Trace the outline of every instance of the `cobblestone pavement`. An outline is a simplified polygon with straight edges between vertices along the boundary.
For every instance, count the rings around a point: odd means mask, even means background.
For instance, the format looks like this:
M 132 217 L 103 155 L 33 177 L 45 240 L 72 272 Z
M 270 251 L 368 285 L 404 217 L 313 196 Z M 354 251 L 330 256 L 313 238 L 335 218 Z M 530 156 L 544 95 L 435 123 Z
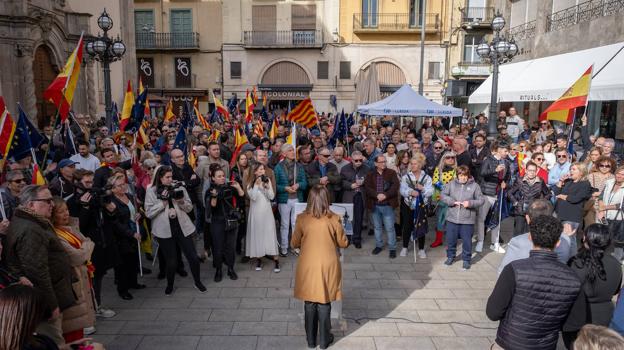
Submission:
M 333 332 L 337 338 L 331 349 L 488 349 L 494 338 L 497 324 L 488 320 L 484 312 L 487 299 L 496 281 L 496 270 L 502 256 L 485 249 L 485 254 L 476 258 L 470 270 L 464 272 L 459 261 L 449 268 L 443 264 L 445 251 L 442 247 L 428 250 L 428 258 L 415 261 L 411 246 L 407 257 L 388 258 L 387 248 L 378 256 L 370 255 L 375 242 L 372 236 L 366 236 L 363 249 L 348 248 L 345 253 L 342 322 L 334 322 Z M 212 281 L 214 271 L 209 262 L 202 264 L 202 278 L 209 290 L 202 295 L 192 287 L 192 278 L 176 276 L 176 290 L 171 298 L 164 295 L 165 281 L 156 280 L 156 266 L 153 274 L 140 278 L 149 288 L 133 292 L 134 300 L 125 302 L 116 295 L 110 275 L 105 281 L 104 305 L 117 311 L 117 316 L 107 320 L 98 320 L 96 333 L 93 337 L 113 350 L 138 349 L 143 350 L 172 349 L 231 350 L 262 349 L 306 349 L 302 303 L 293 298 L 294 272 L 295 257 L 282 259 L 282 273 L 273 273 L 269 260 L 262 271 L 256 272 L 252 265 L 237 263 L 238 280 L 232 281 L 226 277 L 220 284 Z M 509 219 L 504 225 L 503 236 L 509 236 Z

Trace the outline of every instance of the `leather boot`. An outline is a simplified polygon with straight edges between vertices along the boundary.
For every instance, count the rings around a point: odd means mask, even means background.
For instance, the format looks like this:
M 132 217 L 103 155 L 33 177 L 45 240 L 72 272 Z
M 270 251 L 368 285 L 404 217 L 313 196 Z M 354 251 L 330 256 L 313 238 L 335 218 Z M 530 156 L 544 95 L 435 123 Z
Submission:
M 217 268 L 216 269 L 215 275 L 214 277 L 214 281 L 216 282 L 220 282 L 222 279 L 223 278 L 222 269 L 221 267 Z
M 306 336 L 308 348 L 315 349 L 317 344 L 316 340 L 318 331 L 318 312 L 316 303 L 306 301 L 304 305 L 304 319 Z
M 334 341 L 334 337 L 331 333 L 331 303 L 325 304 L 318 304 L 319 335 L 319 341 L 320 349 L 326 349 Z
M 435 241 L 429 246 L 432 248 L 438 247 L 439 246 L 443 244 L 443 236 L 444 232 L 442 231 L 436 231 L 436 236 Z
M 228 269 L 227 273 L 231 280 L 237 280 L 238 278 L 237 274 L 236 273 L 232 267 L 228 267 Z

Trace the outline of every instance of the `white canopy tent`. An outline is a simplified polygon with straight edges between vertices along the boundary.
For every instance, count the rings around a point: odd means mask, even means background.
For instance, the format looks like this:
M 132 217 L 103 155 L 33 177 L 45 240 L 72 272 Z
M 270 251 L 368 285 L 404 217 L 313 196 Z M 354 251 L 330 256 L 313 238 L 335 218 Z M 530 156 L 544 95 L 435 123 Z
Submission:
M 357 111 L 362 114 L 371 115 L 406 116 L 423 116 L 427 117 L 442 116 L 453 116 L 455 117 L 462 116 L 463 112 L 461 109 L 449 106 L 445 106 L 429 100 L 420 95 L 407 84 L 405 84 L 398 90 L 387 98 L 370 104 L 358 106 Z
M 615 44 L 579 51 L 515 63 L 507 64 L 500 66 L 498 85 L 498 102 L 512 102 L 553 101 L 559 98 L 583 73 L 589 66 L 594 65 L 594 75 L 603 67 L 602 71 L 592 80 L 589 96 L 589 101 L 624 100 L 624 49 L 624 42 Z M 490 103 L 492 76 L 482 83 L 469 98 L 469 104 L 485 104 Z

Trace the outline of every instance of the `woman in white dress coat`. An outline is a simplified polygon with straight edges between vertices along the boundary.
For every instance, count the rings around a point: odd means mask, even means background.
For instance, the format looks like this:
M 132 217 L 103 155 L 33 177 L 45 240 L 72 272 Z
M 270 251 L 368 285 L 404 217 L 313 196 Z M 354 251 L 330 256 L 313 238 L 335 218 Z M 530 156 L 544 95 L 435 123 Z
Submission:
M 257 258 L 256 271 L 262 270 L 262 257 L 267 256 L 272 256 L 274 263 L 274 272 L 280 272 L 279 256 L 275 222 L 271 205 L 271 201 L 275 196 L 272 185 L 269 178 L 265 174 L 265 168 L 263 164 L 257 163 L 251 169 L 254 175 L 253 180 L 248 187 L 247 191 L 250 201 L 249 213 L 247 223 L 246 246 L 246 254 L 251 258 Z

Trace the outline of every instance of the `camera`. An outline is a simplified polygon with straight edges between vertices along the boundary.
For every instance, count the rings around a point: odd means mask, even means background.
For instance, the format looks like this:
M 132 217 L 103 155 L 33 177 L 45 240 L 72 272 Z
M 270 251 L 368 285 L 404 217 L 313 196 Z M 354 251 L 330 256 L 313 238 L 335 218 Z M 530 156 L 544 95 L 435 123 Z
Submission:
M 159 188 L 157 192 L 157 198 L 163 200 L 167 200 L 172 199 L 176 200 L 184 198 L 184 192 L 183 187 L 184 183 L 179 181 L 173 181 L 171 185 L 167 186 L 164 185 Z M 167 192 L 166 194 L 163 192 Z
M 112 186 L 107 185 L 102 188 L 97 188 L 95 187 L 90 189 L 89 192 L 90 193 L 92 198 L 91 202 L 97 203 L 101 206 L 104 206 L 112 202 L 112 191 L 111 193 Z
M 261 175 L 261 177 L 260 177 L 262 182 L 264 183 L 268 183 L 269 182 L 269 178 L 265 175 Z

